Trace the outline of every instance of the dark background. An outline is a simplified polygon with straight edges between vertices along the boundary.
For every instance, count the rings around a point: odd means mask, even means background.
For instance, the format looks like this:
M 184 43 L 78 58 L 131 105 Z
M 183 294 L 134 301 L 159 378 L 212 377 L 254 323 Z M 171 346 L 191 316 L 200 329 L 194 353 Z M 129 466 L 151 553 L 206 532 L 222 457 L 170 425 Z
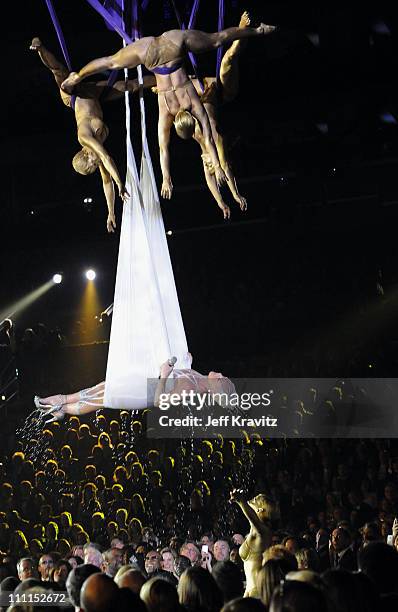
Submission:
M 172 138 L 173 200 L 162 204 L 166 229 L 174 230 L 169 242 L 189 345 L 198 369 L 222 369 L 233 375 L 369 375 L 395 375 L 397 360 L 398 257 L 397 252 L 397 67 L 398 20 L 387 2 L 372 3 L 368 9 L 349 2 L 298 3 L 294 2 L 246 2 L 226 0 L 226 26 L 236 25 L 244 8 L 250 11 L 254 25 L 262 21 L 280 26 L 274 35 L 250 41 L 240 61 L 241 85 L 238 98 L 222 110 L 222 125 L 234 145 L 231 153 L 241 192 L 248 198 L 248 212 L 243 214 L 226 195 L 232 209 L 231 221 L 225 222 L 205 186 L 197 144 Z M 3 99 L 8 108 L 1 116 L 3 141 L 0 269 L 1 279 L 0 310 L 43 283 L 61 269 L 65 280 L 15 319 L 18 333 L 41 322 L 50 327 L 59 325 L 66 338 L 77 317 L 85 282 L 81 274 L 88 265 L 98 270 L 97 287 L 103 308 L 112 301 L 119 235 L 106 234 L 106 209 L 99 176 L 82 177 L 73 171 L 70 160 L 78 149 L 73 113 L 61 103 L 53 78 L 28 45 L 36 34 L 61 59 L 60 49 L 44 0 L 26 0 L 18 9 L 6 33 Z M 121 41 L 85 1 L 54 1 L 75 69 L 91 59 L 117 51 Z M 111 131 L 106 145 L 123 173 L 125 161 L 123 101 L 104 107 L 104 118 Z M 142 21 L 143 34 L 157 34 L 177 26 L 170 2 L 151 0 Z M 146 94 L 149 141 L 159 186 L 160 176 L 156 137 L 157 103 L 154 94 Z M 196 27 L 209 31 L 217 29 L 217 1 L 202 0 Z M 215 53 L 198 58 L 201 74 L 215 74 Z M 191 2 L 176 2 L 184 17 Z M 94 198 L 90 212 L 82 203 L 85 197 Z M 135 100 L 132 121 L 138 121 L 138 108 Z M 116 206 L 118 225 L 121 219 L 121 201 Z M 88 341 L 105 337 L 102 331 Z

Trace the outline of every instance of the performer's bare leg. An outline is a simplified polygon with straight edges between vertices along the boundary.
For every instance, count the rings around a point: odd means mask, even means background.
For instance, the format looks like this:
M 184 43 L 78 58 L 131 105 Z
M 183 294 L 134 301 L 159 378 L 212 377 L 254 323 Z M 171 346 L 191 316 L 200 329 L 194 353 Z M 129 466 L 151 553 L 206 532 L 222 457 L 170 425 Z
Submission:
M 197 53 L 202 53 L 216 49 L 223 45 L 228 44 L 236 40 L 259 36 L 273 32 L 276 28 L 262 23 L 258 28 L 245 27 L 247 28 L 233 27 L 214 33 L 207 33 L 197 30 L 171 30 L 166 33 L 168 39 L 176 45 L 176 60 L 181 58 L 185 50 Z M 116 54 L 91 61 L 78 72 L 72 72 L 62 84 L 62 89 L 68 93 L 72 93 L 73 87 L 89 76 L 105 70 L 128 68 L 133 68 L 141 64 L 145 64 L 145 54 L 154 37 L 145 37 L 119 50 Z
M 95 397 L 103 394 L 104 387 L 105 383 L 103 381 L 97 385 L 81 391 L 71 394 L 59 394 L 41 398 L 39 398 L 40 404 L 45 405 L 45 404 L 53 406 L 59 405 L 70 404 L 76 403 L 84 397 Z
M 69 73 L 68 69 L 44 46 L 39 38 L 35 37 L 31 42 L 30 49 L 37 52 L 42 62 L 52 73 L 55 79 L 57 85 L 60 90 L 61 98 L 65 105 L 70 106 L 70 96 L 61 90 L 61 85 Z
M 102 382 L 92 387 L 85 389 L 73 394 L 52 396 L 45 398 L 35 398 L 35 403 L 41 411 L 42 416 L 47 416 L 51 417 L 45 423 L 62 420 L 66 414 L 73 415 L 82 415 L 97 411 L 103 407 L 103 403 L 105 384 L 106 383 Z M 44 404 L 44 400 L 49 403 Z
M 246 41 L 242 40 L 235 40 L 225 53 L 222 59 L 220 67 L 220 82 L 222 86 L 222 94 L 224 102 L 230 102 L 235 98 L 238 92 L 239 84 L 239 65 L 238 58 Z M 239 25 L 239 28 L 247 28 L 250 24 L 250 15 L 246 11 L 242 14 Z
M 186 31 L 174 30 L 170 32 L 181 32 L 183 36 L 183 41 L 188 51 L 196 53 L 201 53 L 217 49 L 221 46 L 226 45 L 240 39 L 246 39 L 252 37 L 260 36 L 271 33 L 276 29 L 275 26 L 267 25 L 262 23 L 257 28 L 249 27 L 242 28 L 240 27 L 232 27 L 213 33 L 208 33 L 197 30 L 184 30 Z M 174 39 L 170 36 L 172 40 Z
M 94 400 L 91 402 L 81 401 L 73 403 L 69 403 L 63 406 L 62 412 L 67 414 L 74 415 L 82 415 L 97 411 L 103 408 L 103 400 Z M 58 413 L 54 413 L 55 416 Z
M 71 93 L 74 87 L 84 79 L 94 74 L 108 70 L 116 70 L 126 68 L 135 68 L 140 64 L 144 64 L 146 51 L 154 37 L 145 37 L 119 50 L 116 54 L 96 59 L 90 62 L 79 71 L 70 73 L 67 79 L 62 84 L 61 88 L 66 92 Z

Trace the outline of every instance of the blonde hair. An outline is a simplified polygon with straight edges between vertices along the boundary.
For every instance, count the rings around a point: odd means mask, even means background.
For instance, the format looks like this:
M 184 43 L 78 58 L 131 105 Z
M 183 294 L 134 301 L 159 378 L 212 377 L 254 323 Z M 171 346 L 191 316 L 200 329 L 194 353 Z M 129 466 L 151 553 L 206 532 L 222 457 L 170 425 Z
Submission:
M 298 565 L 296 557 L 284 546 L 279 544 L 268 547 L 263 553 L 262 563 L 262 567 L 271 559 L 282 561 L 286 563 L 289 571 L 297 571 Z
M 98 165 L 92 161 L 88 159 L 85 149 L 81 149 L 72 159 L 72 165 L 75 171 L 83 175 L 88 175 L 93 173 L 97 169 Z
M 183 110 L 179 110 L 175 117 L 174 124 L 178 136 L 183 139 L 188 139 L 192 137 L 194 133 L 195 129 L 195 119 L 189 111 Z
M 257 495 L 248 502 L 253 505 L 258 509 L 261 509 L 262 520 L 268 519 L 270 520 L 274 520 L 278 519 L 280 515 L 278 505 L 267 495 L 262 493 Z

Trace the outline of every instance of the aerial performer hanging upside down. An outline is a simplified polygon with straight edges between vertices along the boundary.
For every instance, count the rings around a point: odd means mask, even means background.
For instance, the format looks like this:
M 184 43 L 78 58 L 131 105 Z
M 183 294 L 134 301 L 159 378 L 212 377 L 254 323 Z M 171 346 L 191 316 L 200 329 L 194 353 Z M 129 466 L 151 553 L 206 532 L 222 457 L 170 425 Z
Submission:
M 242 211 L 247 209 L 247 201 L 239 192 L 230 162 L 227 149 L 223 135 L 218 126 L 218 109 L 222 104 L 232 101 L 237 95 L 239 84 L 239 73 L 238 60 L 243 44 L 241 40 L 236 40 L 226 52 L 223 57 L 220 67 L 219 81 L 214 77 L 203 77 L 204 91 L 198 78 L 190 76 L 191 81 L 207 113 L 210 123 L 212 137 L 216 147 L 221 166 L 228 180 L 228 186 L 234 199 L 239 205 Z M 216 180 L 214 168 L 209 151 L 206 148 L 206 144 L 201 126 L 188 110 L 180 110 L 174 118 L 174 126 L 178 135 L 184 139 L 192 138 L 201 146 L 201 154 L 206 182 L 210 191 L 223 213 L 225 219 L 230 218 L 230 208 L 225 202 Z M 163 121 L 159 127 L 159 144 L 168 146 L 170 138 L 170 131 L 172 123 Z M 147 76 L 143 87 L 152 87 L 153 92 L 158 93 L 156 86 L 156 78 Z M 239 27 L 244 28 L 250 26 L 250 18 L 248 13 L 244 12 L 241 17 Z M 138 80 L 133 91 L 139 91 Z
M 76 86 L 84 79 L 101 71 L 128 68 L 134 68 L 141 64 L 155 74 L 158 94 L 159 114 L 158 132 L 159 136 L 160 160 L 163 179 L 161 193 L 166 200 L 171 198 L 173 187 L 170 173 L 169 140 L 171 126 L 180 111 L 187 111 L 199 122 L 203 136 L 203 144 L 214 170 L 214 177 L 217 185 L 221 185 L 228 180 L 221 165 L 213 137 L 209 118 L 194 85 L 187 75 L 183 62 L 188 52 L 201 53 L 217 49 L 221 46 L 237 40 L 264 35 L 274 31 L 275 27 L 261 23 L 257 28 L 249 27 L 233 27 L 214 33 L 207 33 L 197 30 L 170 30 L 157 37 L 145 37 L 130 44 L 118 51 L 115 55 L 101 58 L 91 61 L 78 72 L 72 72 L 61 85 L 62 90 L 71 94 Z
M 239 192 L 236 181 L 230 162 L 223 134 L 218 128 L 218 109 L 220 105 L 232 101 L 237 95 L 239 84 L 239 73 L 238 60 L 243 44 L 241 40 L 233 41 L 231 46 L 224 55 L 220 67 L 219 81 L 214 77 L 203 77 L 204 91 L 198 78 L 189 76 L 203 104 L 209 118 L 213 140 L 215 143 L 221 166 L 228 179 L 228 186 L 234 199 L 239 205 L 242 211 L 247 209 L 247 201 Z M 207 185 L 217 204 L 222 211 L 225 219 L 230 218 L 230 208 L 225 202 L 215 178 L 215 174 L 210 155 L 206 148 L 202 130 L 198 121 L 193 117 L 189 111 L 179 111 L 174 119 L 174 126 L 178 135 L 183 139 L 193 138 L 200 146 L 204 172 Z M 162 123 L 165 132 L 159 135 L 159 142 L 169 142 L 171 124 Z M 145 76 L 144 87 L 152 87 L 153 92 L 158 94 L 155 77 Z M 239 27 L 248 27 L 250 23 L 249 13 L 245 12 L 241 16 Z M 130 90 L 139 91 L 138 80 L 133 80 Z
M 235 40 L 224 55 L 220 67 L 219 81 L 214 77 L 207 77 L 203 78 L 204 92 L 198 78 L 192 78 L 192 82 L 204 106 L 209 118 L 213 139 L 216 145 L 219 160 L 228 180 L 227 184 L 234 199 L 243 211 L 247 209 L 247 201 L 239 192 L 230 162 L 226 145 L 222 132 L 218 129 L 218 109 L 222 104 L 232 101 L 237 95 L 239 84 L 239 71 L 238 60 L 243 44 L 243 40 Z M 180 111 L 174 119 L 174 125 L 177 133 L 182 139 L 194 138 L 201 147 L 201 155 L 206 182 L 210 191 L 227 220 L 230 216 L 229 206 L 225 203 L 215 177 L 214 167 L 209 152 L 206 148 L 206 144 L 200 124 L 192 116 L 189 112 Z M 249 27 L 250 23 L 249 13 L 244 12 L 240 18 L 239 28 Z
M 210 371 L 208 375 L 204 375 L 192 369 L 175 369 L 170 359 L 161 365 L 159 379 L 153 396 L 147 405 L 159 406 L 160 395 L 164 398 L 164 394 L 180 394 L 184 391 L 198 393 L 220 393 L 229 396 L 236 391 L 231 379 L 224 377 L 221 373 Z M 71 394 L 59 394 L 42 398 L 35 395 L 34 402 L 40 417 L 50 417 L 45 423 L 62 420 L 66 414 L 73 415 L 82 415 L 94 412 L 105 407 L 104 403 L 105 381 L 94 386 Z
M 135 86 L 128 82 L 126 87 L 125 81 L 117 81 L 110 88 L 105 80 L 98 82 L 87 82 L 77 88 L 74 109 L 77 126 L 77 137 L 82 149 L 73 157 L 72 164 L 77 172 L 84 175 L 91 174 L 98 168 L 100 172 L 108 210 L 107 226 L 108 232 L 113 232 L 116 226 L 114 207 L 115 200 L 114 183 L 116 184 L 120 196 L 124 201 L 129 195 L 125 189 L 114 161 L 105 148 L 103 144 L 109 133 L 108 128 L 104 122 L 101 104 L 122 97 L 125 91 Z M 50 69 L 59 88 L 69 73 L 68 69 L 43 45 L 39 38 L 34 37 L 29 49 L 37 52 L 44 65 Z M 62 102 L 72 109 L 72 96 L 60 89 Z

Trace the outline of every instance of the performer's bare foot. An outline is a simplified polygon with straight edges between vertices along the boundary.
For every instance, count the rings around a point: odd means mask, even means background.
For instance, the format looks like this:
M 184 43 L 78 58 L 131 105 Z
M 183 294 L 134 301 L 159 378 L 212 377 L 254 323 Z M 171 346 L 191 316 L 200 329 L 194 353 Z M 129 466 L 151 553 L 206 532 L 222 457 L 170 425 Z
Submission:
M 34 37 L 29 48 L 30 50 L 37 51 L 42 45 L 41 41 L 38 37 Z
M 269 25 L 262 23 L 256 28 L 256 29 L 259 34 L 265 34 L 263 35 L 269 34 L 273 32 L 277 29 L 276 26 Z
M 59 407 L 66 403 L 66 395 L 57 394 L 57 395 L 50 396 L 43 398 L 36 396 L 34 398 L 34 402 L 37 408 Z
M 78 73 L 74 72 L 71 72 L 67 78 L 68 79 L 65 79 L 61 85 L 61 89 L 67 93 L 72 95 L 74 87 L 81 82 L 81 78 Z
M 240 19 L 239 26 L 237 27 L 242 28 L 249 27 L 251 22 L 249 14 L 247 11 L 244 11 Z
M 242 196 L 239 193 L 239 196 L 234 198 L 240 207 L 241 211 L 246 211 L 247 209 L 247 203 L 246 198 Z

